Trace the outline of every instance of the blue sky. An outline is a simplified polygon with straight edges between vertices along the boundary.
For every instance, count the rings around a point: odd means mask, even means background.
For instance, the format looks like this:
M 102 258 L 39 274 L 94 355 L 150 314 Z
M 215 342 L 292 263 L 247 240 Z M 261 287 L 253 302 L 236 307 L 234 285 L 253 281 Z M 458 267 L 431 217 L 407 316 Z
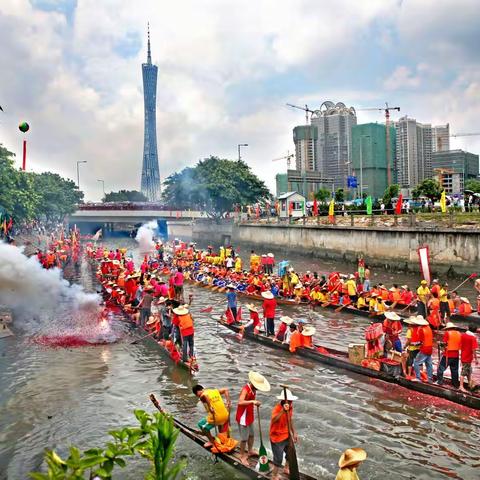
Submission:
M 341 101 L 357 108 L 383 105 L 385 101 L 401 106 L 401 113 L 432 124 L 451 123 L 451 132 L 479 131 L 480 96 L 479 31 L 480 11 L 477 0 L 368 1 L 334 0 L 262 0 L 247 2 L 210 0 L 171 2 L 163 0 L 3 0 L 0 4 L 0 54 L 4 68 L 0 77 L 0 103 L 6 111 L 0 118 L 0 142 L 19 153 L 22 141 L 17 128 L 19 121 L 29 121 L 29 167 L 35 171 L 52 170 L 75 179 L 76 161 L 86 159 L 81 184 L 90 200 L 101 196 L 100 178 L 105 180 L 106 189 L 139 188 L 143 139 L 143 109 L 141 64 L 146 58 L 146 24 L 150 20 L 153 62 L 158 65 L 157 124 L 161 177 L 211 154 L 235 158 L 238 143 L 249 143 L 242 156 L 273 190 L 275 174 L 286 166 L 270 160 L 293 150 L 292 128 L 305 120 L 302 112 L 286 108 L 286 102 L 317 108 L 326 100 Z M 480 136 L 453 140 L 451 146 L 480 152 Z M 358 112 L 358 122 L 382 121 L 382 116 L 374 112 Z

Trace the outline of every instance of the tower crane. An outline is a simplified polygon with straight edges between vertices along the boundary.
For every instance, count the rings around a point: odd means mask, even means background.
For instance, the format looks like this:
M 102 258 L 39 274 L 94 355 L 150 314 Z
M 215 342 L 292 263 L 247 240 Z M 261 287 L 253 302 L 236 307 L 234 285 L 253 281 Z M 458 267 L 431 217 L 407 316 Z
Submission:
M 362 111 L 383 111 L 385 114 L 386 136 L 386 147 L 387 169 L 387 173 L 388 185 L 392 184 L 391 171 L 391 159 L 390 136 L 390 132 L 389 128 L 390 124 L 390 111 L 400 111 L 400 107 L 390 107 L 386 101 L 385 107 L 380 107 L 360 108 L 355 110 Z
M 306 124 L 308 125 L 308 116 L 309 112 L 311 114 L 315 113 L 313 110 L 309 109 L 307 104 L 306 103 L 304 107 L 295 105 L 288 103 L 286 103 L 286 105 L 292 108 L 300 109 L 305 111 Z
M 287 169 L 290 169 L 291 163 L 291 159 L 295 157 L 295 155 L 294 153 L 290 154 L 288 150 L 287 153 L 287 155 L 272 160 L 272 162 L 274 162 L 282 160 L 286 160 L 287 162 Z
M 456 134 L 449 134 L 448 136 L 452 138 L 461 137 L 475 136 L 479 136 L 480 134 L 480 133 L 458 133 Z M 440 135 L 437 139 L 437 151 L 442 151 L 442 138 Z

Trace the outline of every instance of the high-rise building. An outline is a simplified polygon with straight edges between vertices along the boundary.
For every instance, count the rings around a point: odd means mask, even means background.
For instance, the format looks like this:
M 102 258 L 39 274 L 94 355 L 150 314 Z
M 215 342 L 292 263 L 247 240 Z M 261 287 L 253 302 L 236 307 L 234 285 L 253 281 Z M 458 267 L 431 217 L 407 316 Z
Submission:
M 352 126 L 352 148 L 351 152 L 353 173 L 357 180 L 358 198 L 361 192 L 376 198 L 382 197 L 388 185 L 387 161 L 386 138 L 386 129 L 385 125 L 376 123 L 369 123 Z M 390 158 L 395 158 L 395 128 L 390 125 Z M 393 179 L 393 169 L 391 168 Z
M 296 166 L 296 170 L 303 171 L 316 171 L 316 162 L 317 158 L 316 151 L 316 146 L 318 138 L 318 132 L 316 127 L 311 125 L 307 125 L 303 126 L 298 126 L 293 129 L 293 139 L 295 146 Z
M 288 185 L 287 174 L 285 173 L 279 173 L 275 175 L 276 185 L 276 195 L 277 197 L 283 194 L 288 192 Z
M 415 119 L 405 117 L 400 118 L 395 124 L 396 134 L 396 148 L 395 165 L 396 181 L 401 187 L 412 188 L 419 184 L 426 178 L 431 178 L 432 174 L 432 166 L 431 162 L 432 150 L 432 129 L 431 125 L 418 123 Z
M 326 178 L 331 178 L 335 189 L 346 187 L 347 183 L 347 177 L 350 172 L 351 152 L 351 127 L 357 124 L 356 113 L 353 107 L 348 108 L 343 102 L 335 103 L 327 101 L 321 105 L 319 110 L 312 115 L 311 122 L 318 129 L 317 152 L 317 164 L 316 169 Z
M 436 152 L 449 151 L 450 149 L 450 131 L 448 123 L 445 125 L 434 126 L 432 129 L 432 152 Z
M 479 155 L 461 150 L 451 150 L 449 151 L 443 151 L 432 153 L 432 165 L 433 177 L 437 179 L 446 190 L 447 194 L 463 193 L 465 182 L 469 179 L 476 179 L 479 173 Z
M 148 28 L 148 40 L 147 63 L 142 64 L 142 68 L 144 95 L 144 143 L 143 160 L 141 182 L 141 190 L 150 202 L 159 201 L 161 191 L 157 147 L 156 124 L 156 91 L 158 67 L 152 64 L 151 57 L 150 36 Z

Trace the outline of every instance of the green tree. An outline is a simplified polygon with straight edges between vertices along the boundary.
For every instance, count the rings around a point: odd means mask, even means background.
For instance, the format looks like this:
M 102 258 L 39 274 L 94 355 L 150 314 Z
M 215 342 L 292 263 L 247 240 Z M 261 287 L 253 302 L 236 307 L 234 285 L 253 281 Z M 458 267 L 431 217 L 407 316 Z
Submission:
M 437 180 L 431 179 L 425 179 L 413 189 L 412 194 L 412 198 L 416 199 L 422 196 L 429 198 L 432 202 L 439 199 L 443 190 L 443 189 Z
M 134 190 L 128 191 L 130 190 L 121 190 L 117 192 L 110 192 L 106 194 L 102 201 L 105 202 L 122 202 L 126 201 L 131 202 L 147 202 L 148 200 L 146 196 L 142 193 L 138 191 Z
M 144 478 L 148 480 L 176 480 L 185 466 L 185 461 L 173 463 L 175 445 L 179 432 L 174 426 L 172 418 L 164 413 L 156 413 L 151 415 L 142 410 L 135 410 L 134 414 L 138 422 L 137 426 L 124 428 L 110 431 L 109 435 L 113 438 L 102 448 L 91 448 L 82 452 L 75 446 L 70 447 L 69 456 L 63 460 L 54 450 L 46 450 L 44 459 L 47 465 L 47 473 L 34 472 L 30 473 L 30 478 L 37 480 L 81 480 L 97 478 L 108 480 L 113 478 L 112 471 L 118 467 L 123 468 L 127 465 L 126 459 L 139 455 L 149 461 L 151 468 Z
M 322 187 L 315 193 L 315 198 L 322 203 L 324 203 L 330 198 L 331 194 L 330 190 L 327 189 Z
M 344 189 L 342 188 L 338 188 L 335 193 L 335 201 L 338 202 L 344 202 L 345 198 Z
M 263 182 L 253 173 L 248 165 L 242 161 L 233 161 L 212 156 L 201 161 L 194 167 L 189 167 L 171 175 L 165 180 L 162 198 L 166 204 L 177 207 L 206 210 L 208 214 L 217 218 L 228 212 L 233 210 L 235 204 L 246 205 L 271 200 L 271 194 Z
M 387 187 L 385 191 L 383 196 L 382 201 L 386 207 L 387 208 L 391 208 L 392 204 L 392 198 L 398 197 L 400 189 L 400 186 L 397 184 L 392 184 Z
M 37 216 L 43 214 L 49 220 L 61 221 L 65 215 L 70 214 L 74 212 L 77 204 L 83 202 L 83 192 L 79 191 L 75 183 L 71 180 L 62 178 L 60 175 L 49 172 L 45 172 L 34 176 L 33 181 L 35 190 L 40 195 L 40 200 L 37 212 Z
M 480 193 L 480 181 L 479 181 L 475 179 L 470 179 L 466 181 L 465 186 L 465 190 L 470 190 L 474 192 L 475 193 Z

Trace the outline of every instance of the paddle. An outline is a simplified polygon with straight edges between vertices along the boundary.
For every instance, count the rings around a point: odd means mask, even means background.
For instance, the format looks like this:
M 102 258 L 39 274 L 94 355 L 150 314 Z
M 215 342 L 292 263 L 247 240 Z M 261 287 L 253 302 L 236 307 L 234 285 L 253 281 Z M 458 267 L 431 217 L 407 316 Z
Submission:
M 416 299 L 411 302 L 404 308 L 399 311 L 399 313 L 402 313 L 412 306 L 413 306 L 414 302 L 415 304 Z
M 135 341 L 130 342 L 131 346 L 133 344 L 135 344 L 145 339 L 146 338 L 150 337 L 156 333 L 156 331 L 154 331 L 140 338 L 133 340 Z
M 260 441 L 259 455 L 258 470 L 261 472 L 269 472 L 269 463 L 266 449 L 263 443 L 262 431 L 261 426 L 259 405 L 257 405 L 257 415 L 259 431 Z
M 459 290 L 458 289 L 462 286 L 469 280 L 477 277 L 477 274 L 475 273 L 473 273 L 469 276 L 461 283 L 455 288 L 451 291 Z
M 287 459 L 289 467 L 289 476 L 290 480 L 300 480 L 300 476 L 295 446 L 292 434 L 292 430 L 290 418 L 290 411 L 287 411 L 288 438 Z M 280 385 L 281 388 L 283 388 L 284 400 L 287 401 L 287 385 Z
M 335 313 L 337 313 L 341 311 L 350 304 L 344 304 L 334 310 Z

